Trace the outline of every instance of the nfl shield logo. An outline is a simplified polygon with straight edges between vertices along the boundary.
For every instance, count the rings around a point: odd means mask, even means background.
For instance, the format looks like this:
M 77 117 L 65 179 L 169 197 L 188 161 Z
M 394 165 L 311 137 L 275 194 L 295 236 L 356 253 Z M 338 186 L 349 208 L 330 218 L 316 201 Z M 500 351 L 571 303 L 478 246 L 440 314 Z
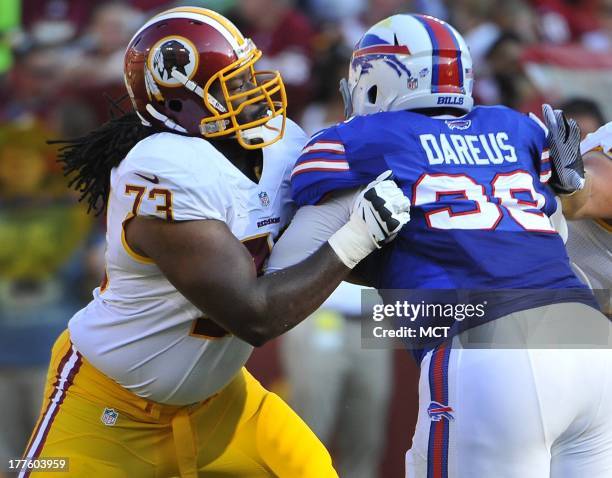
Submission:
M 103 413 L 101 417 L 101 421 L 107 426 L 114 426 L 118 418 L 118 412 L 115 410 L 111 408 L 105 408 Z
M 265 191 L 261 191 L 263 192 L 259 192 L 258 196 L 260 200 L 260 202 L 263 207 L 267 207 L 270 205 L 270 201 L 269 197 Z
M 416 78 L 409 78 L 407 84 L 407 85 L 409 89 L 414 90 L 418 88 L 418 79 Z

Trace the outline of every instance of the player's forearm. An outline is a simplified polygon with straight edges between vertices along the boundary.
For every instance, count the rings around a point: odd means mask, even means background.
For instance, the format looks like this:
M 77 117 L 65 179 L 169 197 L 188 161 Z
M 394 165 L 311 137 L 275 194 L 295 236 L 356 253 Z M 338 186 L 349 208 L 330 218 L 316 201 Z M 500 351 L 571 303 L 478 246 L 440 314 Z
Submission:
M 328 244 L 324 244 L 320 249 L 305 260 L 293 266 L 259 278 L 250 292 L 235 305 L 230 313 L 240 318 L 243 325 L 236 335 L 257 347 L 280 335 L 300 323 L 316 310 L 348 275 L 350 271 L 340 260 Z M 232 318 L 225 316 L 224 321 Z

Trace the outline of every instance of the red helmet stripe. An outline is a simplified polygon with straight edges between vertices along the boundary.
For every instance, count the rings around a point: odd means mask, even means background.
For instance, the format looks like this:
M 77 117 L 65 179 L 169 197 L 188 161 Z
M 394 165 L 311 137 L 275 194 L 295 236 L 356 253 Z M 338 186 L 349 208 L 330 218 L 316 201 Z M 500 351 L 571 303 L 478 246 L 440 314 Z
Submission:
M 415 15 L 415 18 L 423 24 L 429 34 L 432 44 L 433 54 L 432 77 L 432 93 L 453 93 L 464 94 L 463 81 L 463 75 L 461 57 L 461 52 L 456 40 L 453 32 L 447 24 L 439 20 L 429 16 L 423 15 Z
M 410 52 L 407 46 L 399 45 L 375 45 L 367 47 L 354 51 L 353 57 L 355 58 L 366 55 L 377 54 L 405 54 L 409 55 Z

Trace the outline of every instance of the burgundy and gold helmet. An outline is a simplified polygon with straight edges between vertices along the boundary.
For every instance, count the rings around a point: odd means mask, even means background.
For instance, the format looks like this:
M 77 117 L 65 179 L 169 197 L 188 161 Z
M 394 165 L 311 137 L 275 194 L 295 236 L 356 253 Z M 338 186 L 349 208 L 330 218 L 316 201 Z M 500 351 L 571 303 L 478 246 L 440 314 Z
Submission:
M 278 141 L 284 134 L 287 106 L 285 89 L 280 74 L 275 71 L 255 71 L 255 64 L 262 55 L 250 39 L 245 38 L 231 22 L 221 15 L 208 9 L 193 7 L 179 7 L 160 13 L 147 22 L 134 36 L 130 42 L 125 55 L 124 75 L 126 86 L 134 108 L 144 124 L 194 136 L 202 135 L 207 138 L 234 137 L 245 149 L 257 149 Z M 228 87 L 227 83 L 247 72 L 252 88 L 233 93 Z M 249 105 L 266 105 L 267 113 L 256 118 L 245 119 L 244 109 Z M 282 120 L 280 127 L 274 128 L 268 124 L 271 119 L 280 116 Z M 263 141 L 262 128 L 273 129 L 275 136 L 266 135 Z M 211 91 L 217 92 L 216 98 Z

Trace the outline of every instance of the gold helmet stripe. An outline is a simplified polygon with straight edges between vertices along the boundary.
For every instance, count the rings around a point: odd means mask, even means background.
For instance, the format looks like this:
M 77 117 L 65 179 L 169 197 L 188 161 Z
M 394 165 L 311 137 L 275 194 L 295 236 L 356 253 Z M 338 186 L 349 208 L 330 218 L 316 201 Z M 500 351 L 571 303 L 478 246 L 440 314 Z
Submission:
M 225 28 L 232 36 L 241 47 L 245 42 L 245 38 L 233 23 L 223 16 L 209 9 L 197 7 L 178 7 L 163 12 L 156 16 L 174 13 L 190 13 L 204 16 L 214 20 Z

